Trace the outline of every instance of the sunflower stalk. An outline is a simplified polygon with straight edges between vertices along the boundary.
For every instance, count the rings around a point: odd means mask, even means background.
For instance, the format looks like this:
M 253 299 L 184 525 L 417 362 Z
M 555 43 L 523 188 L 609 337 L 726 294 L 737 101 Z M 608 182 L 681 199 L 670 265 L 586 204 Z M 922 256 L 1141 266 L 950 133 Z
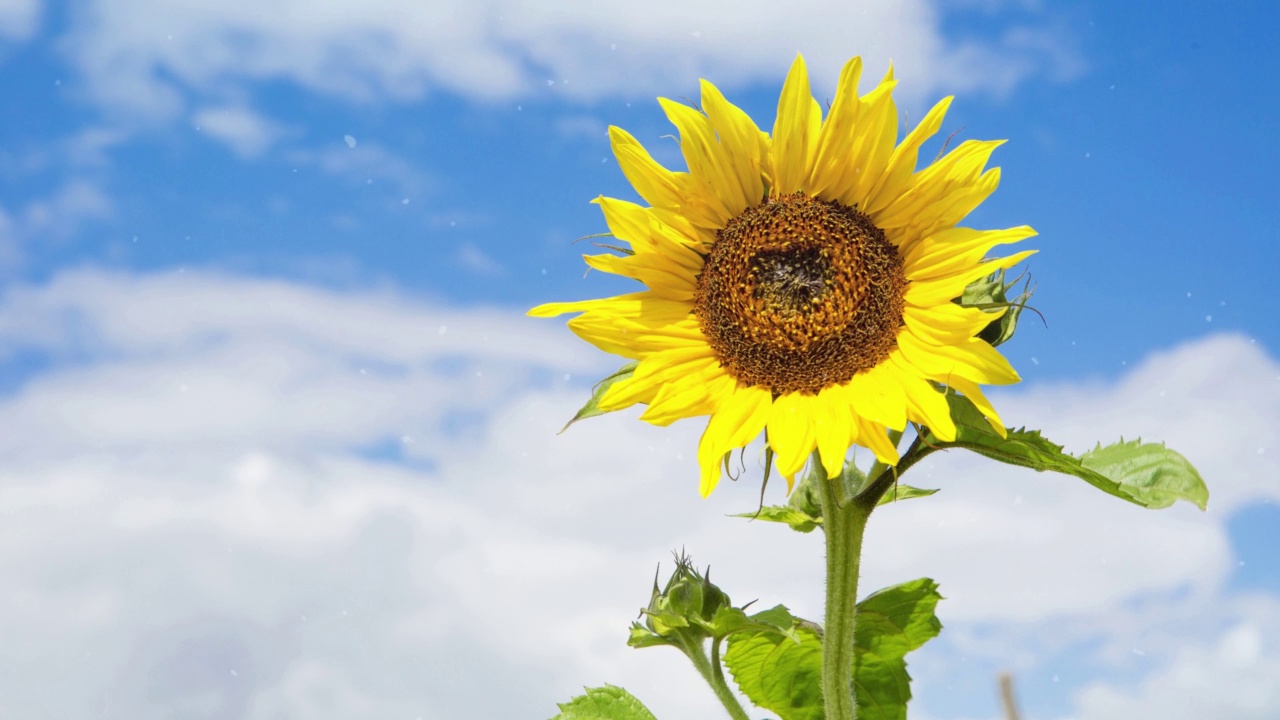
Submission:
M 728 713 L 733 720 L 750 720 L 749 716 L 737 699 L 726 681 L 718 656 L 719 639 L 712 638 L 712 658 L 708 658 L 701 643 L 680 647 L 693 664 L 699 673 L 709 685 Z
M 854 650 L 857 592 L 861 550 L 865 528 L 874 505 L 858 502 L 847 494 L 843 483 L 828 481 L 824 467 L 816 455 L 812 467 L 821 501 L 826 547 L 826 600 L 822 652 L 822 690 L 825 719 L 830 720 L 855 720 L 856 708 L 853 690 Z

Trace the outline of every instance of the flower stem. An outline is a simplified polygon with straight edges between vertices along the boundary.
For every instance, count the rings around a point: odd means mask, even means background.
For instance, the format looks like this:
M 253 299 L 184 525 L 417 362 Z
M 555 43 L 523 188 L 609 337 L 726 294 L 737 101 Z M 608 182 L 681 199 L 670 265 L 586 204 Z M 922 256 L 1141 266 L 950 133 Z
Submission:
M 712 638 L 712 659 L 708 660 L 701 643 L 682 648 L 700 674 L 708 683 L 731 717 L 735 720 L 750 720 L 748 715 L 729 687 L 720 666 L 718 648 L 719 640 Z
M 825 720 L 855 720 L 856 708 L 853 687 L 855 615 L 861 549 L 865 527 L 874 505 L 849 498 L 842 483 L 828 480 L 820 459 L 816 458 L 812 465 L 820 492 L 827 556 L 826 604 L 823 638 L 822 684 Z

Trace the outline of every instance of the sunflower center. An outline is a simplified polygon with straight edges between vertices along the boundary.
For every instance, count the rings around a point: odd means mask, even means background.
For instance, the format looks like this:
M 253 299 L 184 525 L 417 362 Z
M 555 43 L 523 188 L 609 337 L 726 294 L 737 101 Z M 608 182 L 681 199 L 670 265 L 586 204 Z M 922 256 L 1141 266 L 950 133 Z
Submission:
M 742 383 L 770 388 L 777 395 L 797 391 L 812 393 L 845 381 L 885 360 L 894 348 L 902 320 L 906 279 L 897 250 L 867 216 L 847 206 L 798 193 L 766 200 L 730 220 L 717 234 L 698 279 L 693 311 L 721 364 Z

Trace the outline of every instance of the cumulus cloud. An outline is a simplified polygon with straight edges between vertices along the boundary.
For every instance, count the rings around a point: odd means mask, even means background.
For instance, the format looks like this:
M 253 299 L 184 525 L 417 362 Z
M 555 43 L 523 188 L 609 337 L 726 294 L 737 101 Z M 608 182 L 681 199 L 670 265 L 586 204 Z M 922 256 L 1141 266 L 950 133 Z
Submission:
M 754 482 L 727 483 L 705 502 L 696 497 L 696 421 L 654 429 L 621 412 L 556 433 L 594 380 L 617 363 L 570 339 L 559 323 L 533 321 L 503 309 L 457 309 L 407 298 L 391 290 L 333 291 L 286 282 L 195 272 L 140 275 L 77 271 L 38 285 L 10 287 L 0 300 L 0 365 L 15 379 L 0 400 L 0 576 L 1 663 L 13 670 L 0 679 L 6 707 L 23 716 L 174 717 L 542 717 L 585 684 L 624 684 L 666 718 L 701 718 L 715 713 L 715 700 L 672 652 L 624 648 L 625 627 L 646 599 L 655 563 L 684 545 L 736 599 L 786 603 L 809 618 L 820 615 L 821 538 L 723 516 L 756 507 Z M 1130 508 L 1073 479 L 991 467 L 954 452 L 912 472 L 910 483 L 943 488 L 937 496 L 883 509 L 871 527 L 865 589 L 929 574 L 944 585 L 943 618 L 970 663 L 1019 651 L 1034 665 L 1050 635 L 1156 648 L 1165 632 L 1166 661 L 1134 686 L 1098 680 L 1080 689 L 1076 707 L 1085 718 L 1135 717 L 1164 688 L 1216 657 L 1229 658 L 1245 680 L 1271 673 L 1276 661 L 1274 602 L 1211 617 L 1231 561 L 1224 512 L 1276 494 L 1274 453 L 1256 454 L 1276 433 L 1280 365 L 1244 338 L 1219 335 L 1154 357 L 1114 384 L 1030 388 L 998 398 L 1005 418 L 1040 425 L 1075 448 L 1133 430 L 1171 442 L 1200 465 L 1215 494 L 1209 514 L 1185 508 L 1156 512 Z M 965 646 L 966 629 L 996 623 L 1011 628 L 991 647 Z M 941 680 L 942 659 L 916 665 L 920 683 Z M 1264 718 L 1280 712 L 1276 697 L 1254 693 L 1252 701 Z M 1233 685 L 1225 685 L 1210 708 L 1232 708 Z M 1217 432 L 1244 417 L 1249 431 Z M 1156 598 L 1138 612 L 1134 597 Z
M 1079 62 L 1064 31 L 1045 33 L 1044 21 L 1008 21 L 1008 31 L 993 38 L 955 39 L 943 34 L 943 11 L 927 0 L 892 0 L 839 4 L 807 0 L 786 5 L 760 0 L 732 3 L 714 0 L 649 3 L 508 0 L 419 2 L 382 0 L 361 3 L 285 1 L 272 4 L 270 13 L 248 0 L 186 2 L 179 6 L 157 0 L 123 3 L 98 1 L 72 15 L 73 28 L 63 47 L 84 74 L 87 94 L 114 112 L 152 118 L 171 117 L 181 111 L 187 89 L 216 93 L 241 82 L 286 79 L 315 91 L 357 101 L 376 99 L 410 100 L 437 91 L 490 100 L 553 92 L 581 100 L 620 96 L 637 97 L 692 87 L 700 74 L 729 86 L 779 77 L 798 50 L 811 60 L 819 86 L 829 92 L 841 63 L 854 54 L 866 55 L 872 73 L 882 73 L 892 58 L 908 92 L 930 97 L 942 91 L 985 90 L 1000 93 L 1038 73 L 1058 77 L 1078 71 Z

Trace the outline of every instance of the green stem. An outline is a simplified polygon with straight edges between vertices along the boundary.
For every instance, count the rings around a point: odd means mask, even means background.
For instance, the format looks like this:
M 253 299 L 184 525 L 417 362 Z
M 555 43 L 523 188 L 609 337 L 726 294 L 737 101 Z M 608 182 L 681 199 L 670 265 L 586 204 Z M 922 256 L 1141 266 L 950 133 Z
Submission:
M 694 643 L 685 644 L 682 649 L 692 662 L 698 671 L 708 683 L 731 717 L 735 720 L 750 720 L 748 715 L 727 684 L 720 665 L 718 648 L 719 640 L 712 638 L 712 659 L 708 660 L 701 643 Z
M 861 549 L 865 527 L 874 505 L 847 497 L 842 483 L 829 481 L 820 459 L 815 456 L 812 465 L 820 492 L 827 557 L 826 605 L 823 638 L 822 684 L 825 720 L 855 720 L 856 710 L 853 687 L 855 614 Z

